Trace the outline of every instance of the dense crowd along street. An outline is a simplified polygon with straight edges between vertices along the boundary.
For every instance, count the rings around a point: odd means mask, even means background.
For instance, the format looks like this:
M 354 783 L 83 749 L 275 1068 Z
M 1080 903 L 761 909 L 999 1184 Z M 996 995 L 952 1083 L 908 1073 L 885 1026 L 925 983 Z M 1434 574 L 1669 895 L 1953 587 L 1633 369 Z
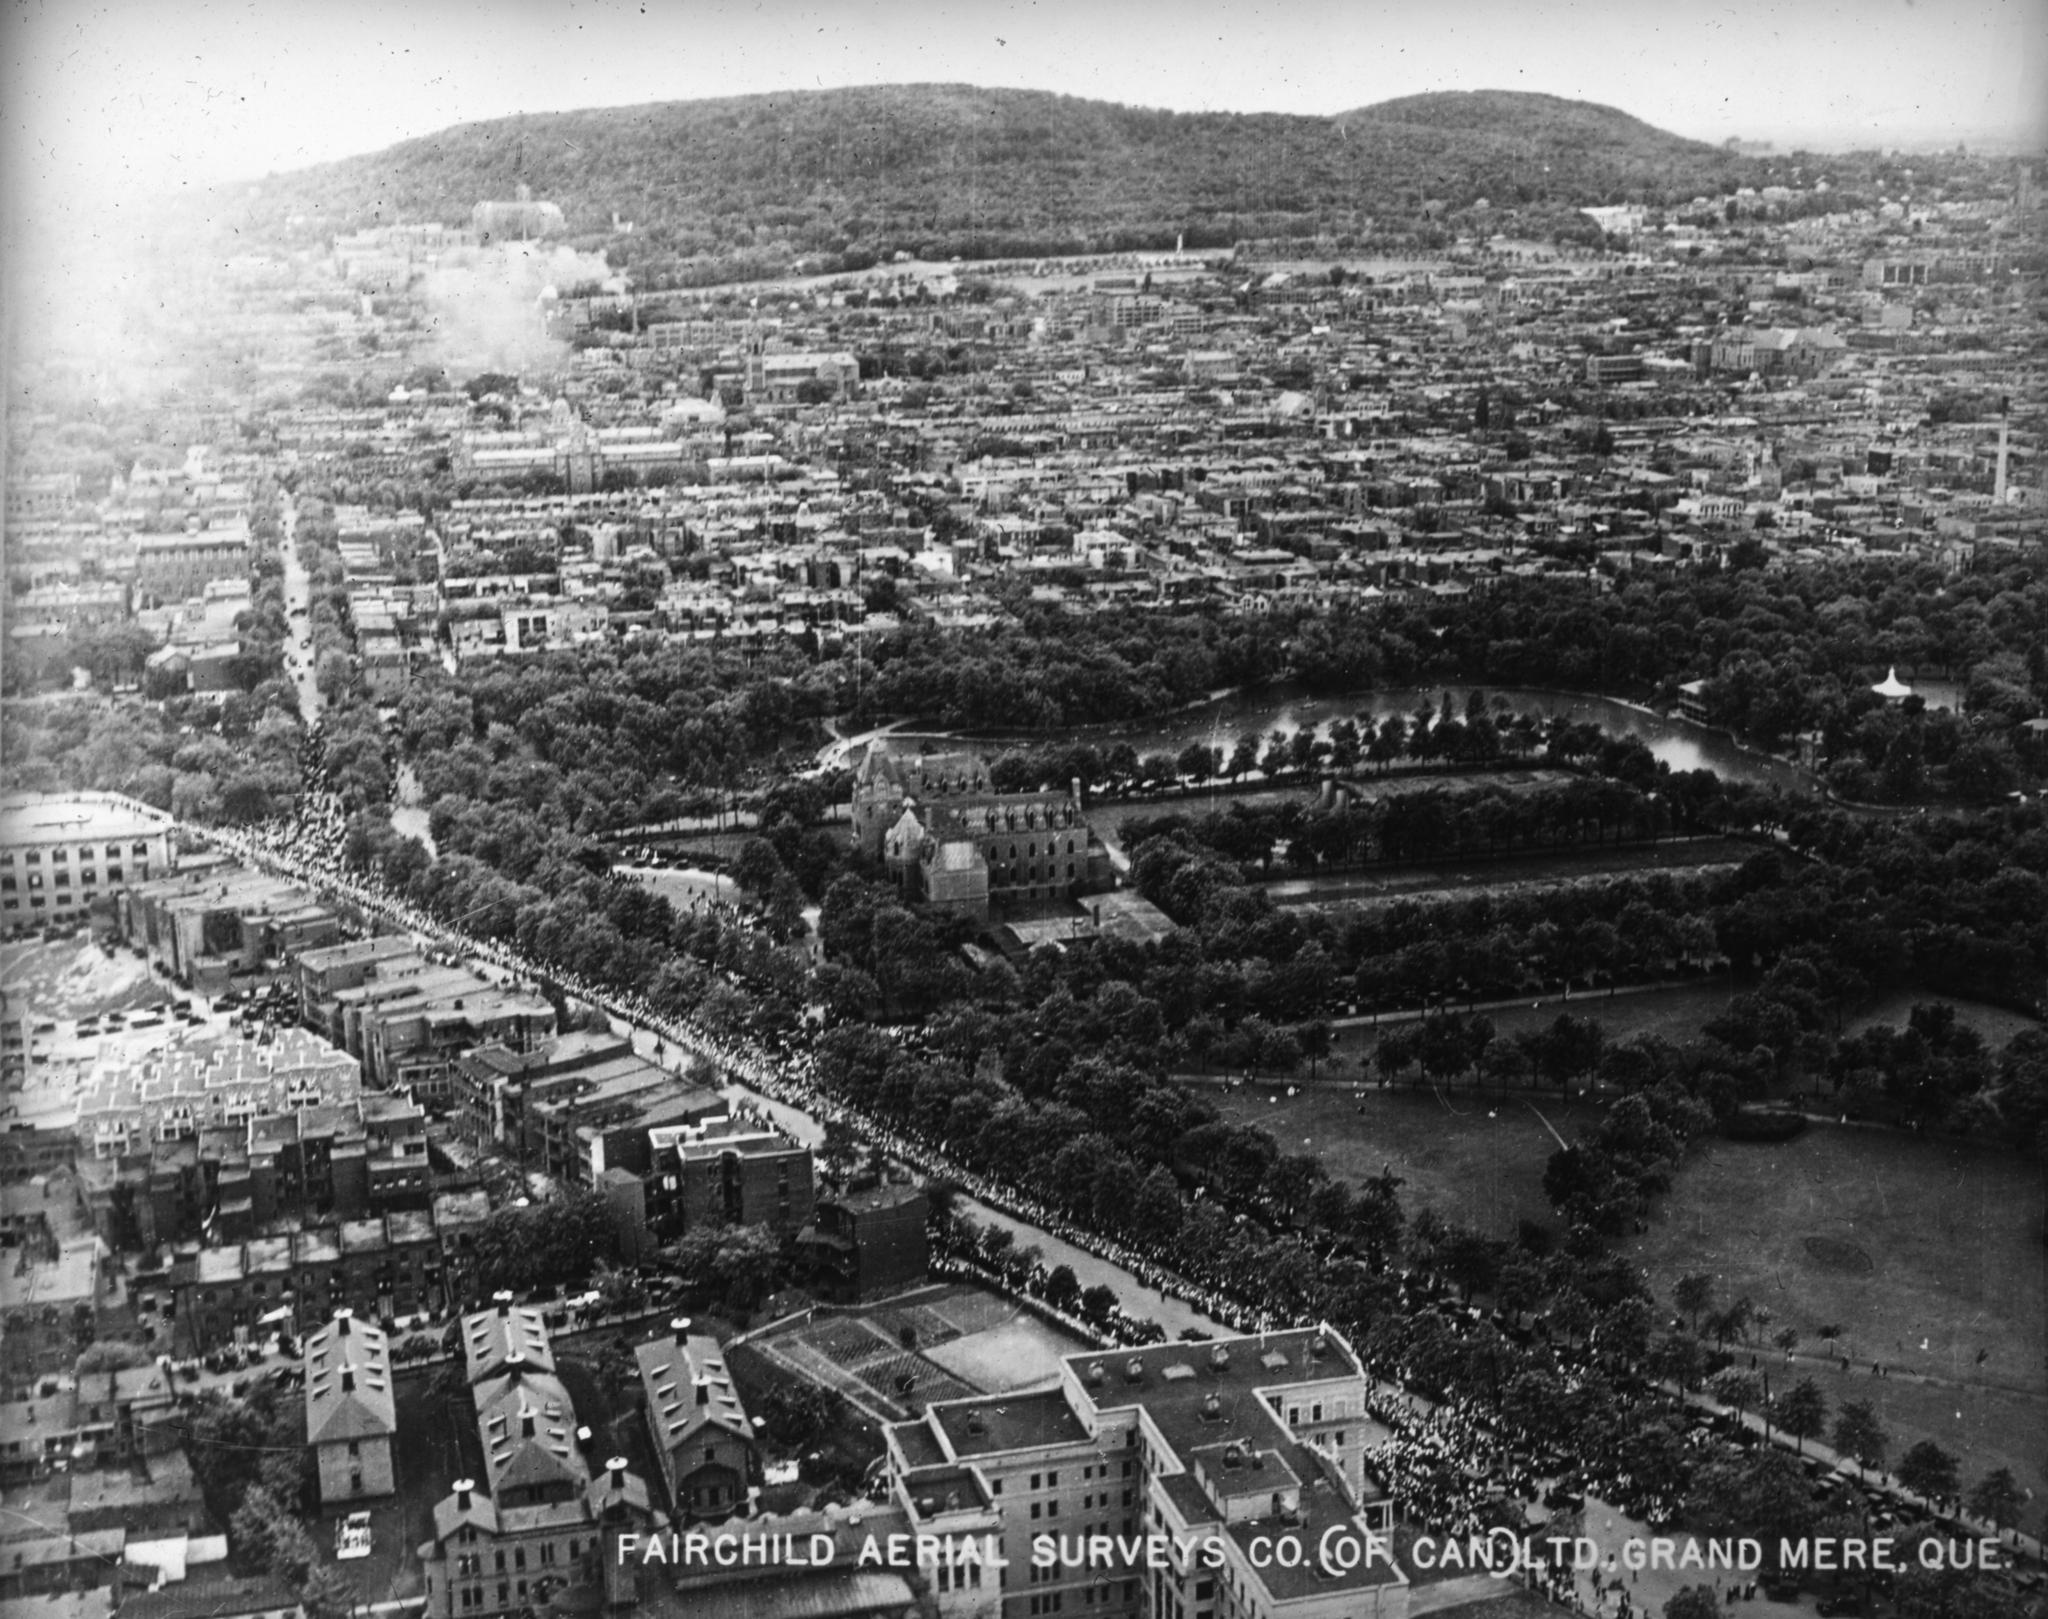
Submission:
M 315 786 L 306 793 L 299 815 L 283 826 L 211 834 L 222 846 L 345 897 L 366 920 L 404 929 L 527 981 L 539 982 L 711 1065 L 745 1092 L 795 1110 L 814 1125 L 843 1127 L 867 1147 L 1115 1265 L 1133 1283 L 1185 1301 L 1239 1332 L 1267 1333 L 1295 1324 L 1247 1307 L 1227 1290 L 1204 1286 L 1007 1185 L 951 1163 L 939 1143 L 890 1130 L 823 1092 L 804 1035 L 781 1039 L 773 1050 L 708 1031 L 690 1017 L 666 1015 L 647 1001 L 525 960 L 502 943 L 476 939 L 348 871 L 341 848 L 349 817 Z M 1391 1367 L 1369 1411 L 1390 1436 L 1368 1453 L 1371 1467 L 1413 1523 L 1450 1537 L 1478 1537 L 1499 1526 L 1523 1533 L 1592 1499 L 1660 1532 L 1676 1526 L 1689 1502 L 1691 1468 L 1726 1448 L 1731 1434 L 1749 1444 L 1757 1438 L 1704 1399 L 1682 1409 L 1675 1426 L 1680 1455 L 1660 1477 L 1638 1477 L 1621 1459 L 1579 1435 L 1516 1427 L 1512 1408 L 1459 1396 L 1435 1401 L 1415 1393 L 1406 1368 Z M 1615 1403 L 1602 1419 L 1617 1425 L 1672 1422 L 1672 1387 L 1553 1342 L 1545 1345 L 1568 1389 L 1587 1377 L 1606 1384 Z M 1532 1564 L 1519 1571 L 1526 1582 L 1583 1613 L 1630 1619 L 1633 1598 L 1605 1575 L 1585 1589 L 1578 1570 Z M 1861 1501 L 1864 1514 L 1911 1499 L 1893 1477 L 1846 1465 L 1821 1480 L 1824 1498 Z M 1411 1316 L 1466 1313 L 1438 1278 L 1404 1270 L 1398 1274 L 1398 1310 Z M 1119 1312 L 1110 1341 L 1140 1342 L 1163 1334 L 1140 1316 Z M 755 926 L 759 918 L 744 906 L 719 906 L 737 925 Z M 915 1048 L 925 1036 L 915 1028 L 893 1031 L 892 1037 Z M 1046 1277 L 1043 1264 L 1019 1279 L 1034 1292 Z M 308 756 L 309 776 L 318 773 L 317 740 Z M 1517 1329 L 1504 1313 L 1493 1312 L 1494 1326 Z
M 1520 38 L 1571 41 L 1571 83 L 1522 50 L 1512 92 L 1437 86 L 1327 115 L 1287 109 L 1350 61 L 1355 101 L 1454 54 L 1459 85 L 1487 59 L 1457 17 L 1262 22 L 1288 82 L 1216 24 L 1250 114 L 1144 108 L 1038 91 L 882 83 L 643 105 L 583 68 L 595 106 L 474 121 L 375 153 L 107 210 L 65 185 L 17 244 L 30 300 L 9 359 L 0 717 L 0 1486 L 0 1604 L 48 1603 L 47 1619 L 904 1619 L 1722 1619 L 2044 1619 L 2048 1140 L 2048 206 L 2038 127 L 1978 130 L 1961 55 L 2029 46 L 1999 0 L 1786 39 L 1778 18 L 1552 20 L 1539 0 Z M 714 17 L 677 57 L 636 13 L 639 62 L 858 60 L 857 32 Z M 1810 110 L 1909 105 L 1954 127 L 1812 148 L 1729 122 L 1766 95 Z M 327 42 L 352 101 L 437 52 L 397 17 Z M 1202 27 L 1121 51 L 1112 20 L 1061 59 L 1172 73 Z M 1684 134 L 1578 96 L 1624 67 L 1630 97 L 1719 107 Z M 97 42 L 133 68 L 129 34 L 84 18 L 51 73 L 66 82 Z M 296 45 L 247 82 L 250 108 L 314 59 Z M 1014 17 L 992 47 L 1026 74 L 1043 26 Z M 547 62 L 572 65 L 614 30 L 582 14 Z M 540 38 L 530 18 L 486 32 L 484 56 Z M 474 100 L 445 74 L 414 117 Z

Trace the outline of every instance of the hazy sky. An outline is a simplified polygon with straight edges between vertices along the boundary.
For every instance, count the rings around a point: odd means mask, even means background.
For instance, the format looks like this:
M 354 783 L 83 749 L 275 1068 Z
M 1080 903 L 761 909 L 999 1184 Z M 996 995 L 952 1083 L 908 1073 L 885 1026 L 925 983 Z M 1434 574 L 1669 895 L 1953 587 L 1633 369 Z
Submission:
M 235 180 L 369 150 L 462 121 L 528 111 L 882 82 L 949 81 L 1036 88 L 1171 108 L 1327 113 L 1427 89 L 1519 88 L 1600 101 L 1686 135 L 1833 146 L 2040 135 L 2048 121 L 2048 0 L 1109 0 L 680 3 L 664 0 L 8 0 L 3 120 L 12 181 L 78 203 L 124 191 Z

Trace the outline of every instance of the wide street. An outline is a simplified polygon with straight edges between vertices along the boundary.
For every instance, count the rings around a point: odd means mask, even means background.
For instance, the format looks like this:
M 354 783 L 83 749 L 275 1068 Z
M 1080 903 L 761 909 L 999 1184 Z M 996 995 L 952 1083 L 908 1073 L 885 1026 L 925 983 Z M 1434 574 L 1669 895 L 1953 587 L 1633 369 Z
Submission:
M 297 692 L 301 714 L 309 728 L 315 724 L 323 707 L 315 676 L 313 644 L 310 613 L 311 580 L 299 557 L 296 541 L 296 508 L 287 502 L 281 510 L 283 536 L 280 548 L 284 571 L 284 592 L 291 630 L 286 643 L 287 667 Z

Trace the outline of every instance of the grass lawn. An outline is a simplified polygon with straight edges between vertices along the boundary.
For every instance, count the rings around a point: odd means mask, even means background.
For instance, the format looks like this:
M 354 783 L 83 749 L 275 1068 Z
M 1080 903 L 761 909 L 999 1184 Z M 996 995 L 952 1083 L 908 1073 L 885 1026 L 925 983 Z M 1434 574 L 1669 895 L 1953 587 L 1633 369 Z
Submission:
M 1196 822 L 1213 813 L 1226 815 L 1234 806 L 1257 810 L 1291 802 L 1314 803 L 1318 790 L 1295 779 L 1275 786 L 1259 777 L 1234 785 L 1224 781 L 1156 797 L 1103 797 L 1090 806 L 1090 823 L 1112 842 L 1119 842 L 1126 823 L 1177 815 Z M 1344 782 L 1355 803 L 1442 788 L 1454 793 L 1488 790 L 1526 792 L 1576 779 L 1571 773 L 1543 767 L 1475 772 L 1427 772 L 1379 776 L 1371 773 L 1369 767 Z
M 1844 1374 L 1838 1366 L 1802 1356 L 1791 1369 L 1782 1367 L 1782 1356 L 1759 1357 L 1772 1363 L 1772 1389 L 1779 1390 L 1782 1376 L 1793 1381 L 1810 1376 L 1827 1398 L 1830 1427 L 1834 1411 L 1845 1401 L 1870 1401 L 1890 1441 L 1886 1462 L 1893 1466 L 1914 1443 L 1929 1438 L 1958 1458 L 1965 1489 L 1999 1466 L 2008 1467 L 2024 1489 L 2036 1490 L 2038 1500 L 2023 1507 L 2023 1527 L 2037 1535 L 2044 1528 L 2039 1493 L 2048 1479 L 2048 1457 L 2044 1457 L 2043 1439 L 2048 1436 L 2048 1400 L 2040 1392 L 2026 1393 L 1983 1385 L 1965 1388 L 1918 1382 L 1899 1376 L 1871 1377 L 1868 1357 Z
M 1558 1147 L 1543 1118 L 1570 1141 L 1578 1124 L 1595 1116 L 1589 1103 L 1567 1103 L 1555 1097 L 1499 1100 L 1461 1094 L 1441 1099 L 1429 1090 L 1368 1091 L 1356 1101 L 1348 1086 L 1300 1087 L 1291 1099 L 1282 1088 L 1255 1085 L 1215 1096 L 1225 1117 L 1271 1130 L 1283 1152 L 1314 1151 L 1333 1176 L 1358 1184 L 1389 1167 L 1404 1180 L 1399 1197 L 1409 1215 L 1431 1206 L 1449 1219 L 1501 1237 L 1513 1237 L 1522 1218 L 1550 1225 L 1554 1219 L 1541 1185 L 1545 1164 Z
M 1734 993 L 1726 979 L 1711 979 L 1692 984 L 1634 994 L 1575 993 L 1568 1002 L 1554 992 L 1486 1012 L 1499 1036 L 1549 1028 L 1562 1012 L 1601 1023 L 1610 1042 L 1619 1043 L 1642 1034 L 1655 1034 L 1678 1043 L 1697 1036 L 1701 1026 L 1721 1011 Z M 1359 1076 L 1361 1063 L 1377 1048 L 1381 1030 L 1368 1023 L 1338 1028 L 1334 1058 L 1321 1065 L 1321 1076 L 1335 1075 L 1348 1082 Z
M 1917 1438 L 1930 1437 L 1962 1456 L 1970 1480 L 2004 1461 L 2030 1487 L 2048 1482 L 2048 1379 L 2041 1356 L 2048 1331 L 2048 1249 L 2042 1242 L 2043 1192 L 2040 1172 L 2014 1156 L 1875 1129 L 1821 1126 L 1784 1145 L 1714 1142 L 1682 1174 L 1649 1232 L 1627 1248 L 1667 1306 L 1679 1275 L 1710 1273 L 1722 1304 L 1744 1295 L 1771 1312 L 1770 1332 L 1792 1326 L 1808 1350 L 1818 1350 L 1820 1325 L 1841 1328 L 1841 1350 L 1862 1375 L 1828 1377 L 1886 1405 L 1894 1428 L 1894 1458 Z M 1869 1378 L 1872 1361 L 1956 1386 Z
M 2015 1035 L 2041 1026 L 2037 1021 L 2000 1007 L 1933 994 L 1904 991 L 1876 1000 L 1846 1022 L 1846 1032 L 1855 1033 L 1880 1025 L 1904 1029 L 1914 1005 L 1939 1004 L 1955 1007 L 1958 1024 L 1974 1029 L 1993 1052 L 1999 1049 Z
M 730 904 L 738 901 L 739 895 L 736 883 L 730 878 L 715 873 L 640 866 L 622 866 L 617 869 L 620 873 L 665 899 L 680 913 L 687 913 L 694 903 L 715 900 Z
M 1757 852 L 1755 845 L 1727 838 L 1701 838 L 1624 848 L 1589 846 L 1488 860 L 1334 873 L 1324 876 L 1278 880 L 1265 886 L 1275 905 L 1292 908 L 1361 907 L 1447 894 L 1466 897 L 1483 892 L 1498 894 L 1656 871 L 1682 872 L 1739 865 Z

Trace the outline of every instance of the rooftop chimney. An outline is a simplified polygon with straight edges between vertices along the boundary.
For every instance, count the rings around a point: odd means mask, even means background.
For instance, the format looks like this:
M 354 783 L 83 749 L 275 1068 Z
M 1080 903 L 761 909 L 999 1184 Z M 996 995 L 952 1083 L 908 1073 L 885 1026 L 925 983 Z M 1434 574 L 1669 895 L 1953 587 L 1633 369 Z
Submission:
M 514 1296 L 510 1290 L 502 1290 L 494 1295 L 494 1301 L 499 1319 L 508 1319 L 510 1315 Z
M 710 1402 L 710 1385 L 709 1380 L 701 1377 L 694 1380 L 695 1403 L 700 1406 L 707 1406 Z
M 608 1459 L 606 1466 L 611 1488 L 618 1490 L 624 1490 L 626 1480 L 627 1460 L 623 1457 L 614 1456 Z
M 531 1407 L 522 1407 L 520 1419 L 522 1437 L 529 1440 L 536 1437 L 537 1426 L 535 1413 Z
M 1141 1358 L 1133 1357 L 1126 1362 L 1125 1375 L 1127 1382 L 1134 1383 L 1142 1381 L 1143 1373 L 1143 1362 Z
M 343 1393 L 352 1393 L 355 1386 L 355 1379 L 353 1367 L 345 1364 L 340 1370 L 340 1388 Z
M 466 1512 L 470 1509 L 475 1485 L 474 1480 L 466 1477 L 458 1479 L 454 1482 L 454 1489 L 458 1510 Z
M 345 1337 L 349 1335 L 353 1312 L 351 1308 L 344 1306 L 337 1309 L 334 1314 L 334 1329 L 337 1337 Z
M 675 1344 L 679 1349 L 685 1346 L 693 1326 L 692 1318 L 680 1317 L 672 1318 L 671 1324 Z

